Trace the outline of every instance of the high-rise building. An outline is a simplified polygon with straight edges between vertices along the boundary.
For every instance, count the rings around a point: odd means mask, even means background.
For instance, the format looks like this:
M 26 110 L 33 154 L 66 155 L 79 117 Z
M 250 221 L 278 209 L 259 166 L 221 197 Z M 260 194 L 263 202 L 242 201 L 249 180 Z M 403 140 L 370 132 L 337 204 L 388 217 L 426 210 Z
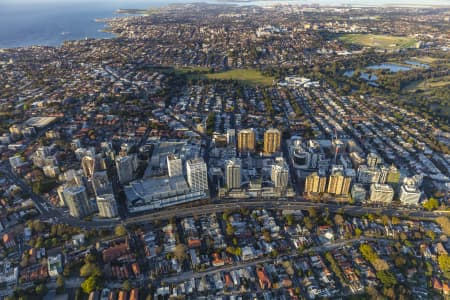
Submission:
M 346 195 L 349 193 L 351 181 L 351 177 L 345 177 L 342 171 L 334 171 L 330 176 L 329 175 L 327 192 L 331 194 L 340 195 Z
M 397 167 L 393 165 L 390 166 L 387 176 L 386 183 L 396 186 L 400 181 L 401 174 Z
M 188 160 L 186 164 L 187 177 L 189 185 L 192 191 L 208 191 L 207 166 L 203 159 L 199 158 L 195 158 L 197 159 Z
M 325 176 L 321 176 L 316 172 L 314 172 L 307 176 L 305 184 L 305 193 L 324 193 L 326 189 L 326 182 L 327 180 Z
M 84 156 L 81 161 L 81 164 L 83 171 L 84 176 L 88 178 L 91 178 L 95 170 L 95 157 L 88 156 Z
M 183 175 L 182 162 L 181 158 L 179 158 L 172 154 L 169 154 L 167 157 L 167 165 L 169 177 L 181 176 Z
M 91 206 L 86 192 L 86 188 L 81 185 L 79 186 L 71 186 L 66 188 L 63 193 L 64 195 L 64 199 L 66 203 L 69 208 L 69 212 L 71 216 L 81 218 L 90 214 L 94 211 Z
M 99 211 L 99 215 L 100 217 L 109 218 L 113 218 L 118 216 L 118 212 L 117 203 L 115 198 L 113 194 L 104 194 L 96 197 L 97 206 Z
M 66 203 L 64 195 L 64 190 L 65 190 L 67 186 L 65 185 L 59 185 L 57 189 L 57 193 L 59 198 L 59 202 L 58 205 L 62 207 L 67 205 L 66 204 Z
M 276 164 L 272 166 L 271 175 L 271 179 L 273 183 L 275 188 L 279 188 L 283 189 L 287 187 L 289 182 L 289 170 L 287 164 L 283 161 L 282 163 Z
M 366 165 L 362 165 L 358 167 L 357 175 L 357 179 L 359 183 L 367 184 L 378 183 L 379 183 L 380 177 L 380 170 L 377 168 L 369 167 Z
M 364 164 L 366 160 L 362 157 L 360 155 L 358 152 L 351 152 L 349 155 L 349 156 L 354 168 L 357 169 L 362 165 Z
M 235 159 L 227 162 L 226 167 L 226 184 L 229 190 L 230 189 L 239 189 L 241 186 L 241 162 L 239 159 Z
M 55 166 L 47 165 L 43 167 L 43 171 L 45 176 L 52 178 L 56 177 L 60 174 L 60 170 L 58 166 Z
M 235 129 L 228 129 L 227 132 L 227 141 L 228 145 L 232 145 L 235 146 L 236 140 L 236 133 Z
M 239 152 L 251 152 L 255 151 L 255 141 L 256 141 L 255 137 L 255 133 L 253 129 L 245 129 L 238 132 L 238 148 Z
M 271 128 L 273 129 L 268 129 L 264 134 L 264 153 L 268 154 L 272 154 L 279 151 L 280 150 L 281 142 L 281 132 L 277 129 L 275 129 Z
M 384 165 L 383 165 L 379 167 L 380 175 L 378 183 L 384 184 L 386 183 L 389 171 L 389 168 Z
M 361 202 L 366 200 L 367 194 L 367 192 L 363 185 L 357 183 L 353 185 L 351 191 L 351 196 L 354 202 Z
M 421 196 L 421 192 L 415 185 L 411 185 L 403 184 L 400 189 L 399 198 L 402 204 L 407 205 L 416 205 L 419 203 Z
M 382 162 L 382 160 L 380 156 L 372 152 L 368 154 L 367 159 L 367 164 L 370 168 L 374 168 L 375 167 Z
M 113 193 L 112 185 L 108 178 L 107 172 L 105 171 L 97 171 L 93 173 L 92 180 L 92 184 L 94 191 L 96 195 L 108 194 Z
M 135 169 L 135 164 L 133 161 L 133 157 L 131 156 L 118 156 L 115 161 L 118 175 L 120 184 L 124 184 L 129 182 L 134 179 L 133 178 Z
M 394 191 L 392 187 L 390 186 L 391 185 L 374 183 L 370 187 L 370 201 L 373 202 L 379 202 L 388 203 L 392 202 L 394 195 Z

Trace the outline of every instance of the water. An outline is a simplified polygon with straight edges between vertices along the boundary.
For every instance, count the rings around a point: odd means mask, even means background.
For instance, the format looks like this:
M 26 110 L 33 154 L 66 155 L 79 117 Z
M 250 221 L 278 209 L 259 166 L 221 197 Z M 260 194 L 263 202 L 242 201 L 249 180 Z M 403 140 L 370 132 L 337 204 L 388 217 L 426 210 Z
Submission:
M 391 63 L 382 63 L 382 64 L 370 66 L 366 68 L 376 70 L 380 69 L 387 70 L 388 70 L 393 73 L 399 72 L 402 71 L 408 71 L 412 69 L 409 67 Z
M 374 74 L 363 72 L 362 73 L 361 71 L 359 79 L 360 78 L 367 81 L 374 81 L 378 80 L 378 77 Z M 353 76 L 355 72 L 354 70 L 349 70 L 351 71 L 345 71 L 343 75 L 347 77 L 353 77 Z
M 100 31 L 105 28 L 105 24 L 101 23 L 95 22 L 95 18 L 106 18 L 124 16 L 113 13 L 120 8 L 145 8 L 165 6 L 169 3 L 179 3 L 183 0 L 155 1 L 133 0 L 124 1 L 120 0 L 65 0 L 61 1 L 53 0 L 0 0 L 0 48 L 10 48 L 34 45 L 43 45 L 56 46 L 61 44 L 66 40 L 77 40 L 87 38 L 109 38 L 113 36 L 109 33 Z
M 405 60 L 405 63 L 411 65 L 415 67 L 425 68 L 425 69 L 429 68 L 429 65 L 424 63 L 419 63 L 421 62 L 407 60 L 406 62 Z
M 93 21 L 97 18 L 105 18 L 117 16 L 114 12 L 120 8 L 147 8 L 164 6 L 171 3 L 207 2 L 212 3 L 230 3 L 229 0 L 113 0 L 0 0 L 0 48 L 9 48 L 36 45 L 43 45 L 58 46 L 66 40 L 75 40 L 87 38 L 109 38 L 113 35 L 101 31 L 106 25 Z M 232 0 L 231 3 L 243 5 L 270 5 L 275 3 L 282 4 L 307 4 L 316 3 L 322 5 L 339 5 L 343 4 L 364 5 L 373 5 L 371 1 L 367 0 L 318 0 L 311 2 L 304 0 L 290 0 L 248 1 L 238 2 Z M 397 0 L 378 0 L 377 5 L 392 3 L 406 4 L 407 3 L 427 5 L 436 4 L 442 4 L 441 0 Z

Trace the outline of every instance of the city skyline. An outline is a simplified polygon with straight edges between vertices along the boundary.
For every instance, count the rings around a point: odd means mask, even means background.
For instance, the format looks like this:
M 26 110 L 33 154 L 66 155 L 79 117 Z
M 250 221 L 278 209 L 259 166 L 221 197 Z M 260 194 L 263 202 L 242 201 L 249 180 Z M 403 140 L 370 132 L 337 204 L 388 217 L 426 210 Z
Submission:
M 12 4 L 0 3 L 0 59 L 0 281 L 0 298 L 7 300 L 73 299 L 78 300 L 201 299 L 241 300 L 260 299 L 310 300 L 318 299 L 446 299 L 450 293 L 450 64 L 450 9 L 442 6 L 408 7 L 350 5 L 278 1 L 184 3 L 155 3 L 117 8 L 126 1 L 76 2 L 24 2 Z

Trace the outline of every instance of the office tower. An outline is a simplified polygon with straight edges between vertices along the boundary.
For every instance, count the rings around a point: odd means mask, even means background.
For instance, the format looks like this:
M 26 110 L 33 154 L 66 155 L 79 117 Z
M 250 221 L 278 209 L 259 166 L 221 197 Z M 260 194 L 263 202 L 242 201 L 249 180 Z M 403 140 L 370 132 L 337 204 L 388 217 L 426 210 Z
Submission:
M 69 208 L 69 212 L 71 216 L 81 218 L 86 216 L 92 213 L 92 208 L 90 204 L 87 195 L 85 186 L 79 185 L 81 186 L 74 186 L 68 187 L 64 190 L 63 195 L 64 193 L 64 199 L 66 203 Z
M 226 167 L 226 184 L 229 190 L 230 189 L 239 189 L 241 186 L 241 161 L 238 159 L 234 159 L 236 160 L 231 160 L 227 162 Z
M 360 202 L 365 201 L 367 196 L 367 192 L 363 185 L 356 183 L 358 184 L 354 184 L 351 190 L 351 195 L 352 199 L 356 202 Z
M 292 157 L 294 168 L 299 169 L 309 169 L 311 165 L 310 160 L 311 162 L 311 153 L 309 153 L 300 146 L 295 146 L 297 147 L 293 150 Z
M 255 151 L 255 133 L 253 129 L 245 129 L 238 132 L 238 150 L 241 152 L 251 152 Z
M 397 167 L 393 165 L 390 166 L 387 176 L 386 183 L 396 186 L 399 184 L 401 174 Z
M 329 176 L 327 192 L 331 194 L 340 195 L 347 195 L 349 192 L 350 188 L 351 178 L 349 177 L 344 176 L 343 172 L 338 170 L 334 172 Z
M 228 129 L 227 132 L 227 141 L 228 145 L 232 145 L 235 146 L 236 140 L 236 133 L 235 129 Z
M 199 158 L 195 158 L 197 159 L 188 160 L 186 164 L 187 173 L 187 177 L 189 185 L 192 191 L 207 191 L 208 189 L 207 170 L 207 166 L 203 159 Z
M 375 183 L 379 183 L 380 177 L 380 172 L 378 168 L 373 168 L 369 167 L 366 165 L 362 165 L 358 168 L 357 175 L 357 179 L 359 183 L 368 184 Z
M 94 191 L 96 195 L 108 194 L 113 193 L 112 185 L 108 178 L 107 172 L 105 171 L 98 171 L 93 173 L 92 180 L 92 184 Z
M 368 199 L 372 202 L 379 202 L 388 203 L 392 202 L 394 195 L 394 191 L 392 187 L 386 184 L 381 184 L 375 183 L 370 186 L 370 199 Z
M 94 172 L 95 168 L 95 157 L 88 156 L 84 156 L 81 161 L 81 164 L 83 171 L 84 176 L 88 178 L 91 178 Z
M 109 218 L 113 218 L 118 216 L 118 212 L 117 203 L 115 198 L 113 194 L 103 194 L 96 197 L 97 206 L 99 211 L 99 215 L 100 217 Z
M 324 193 L 326 188 L 326 182 L 327 180 L 325 176 L 321 176 L 316 172 L 314 172 L 307 176 L 305 184 L 305 193 Z
M 277 129 L 270 129 L 264 132 L 264 153 L 268 154 L 272 154 L 279 151 L 280 150 L 281 142 L 281 132 Z
M 349 155 L 349 156 L 354 168 L 357 169 L 367 161 L 363 158 L 363 156 L 362 158 L 358 152 L 351 152 Z
M 380 175 L 378 183 L 385 184 L 386 184 L 387 179 L 389 171 L 389 168 L 383 165 L 379 168 Z
M 421 196 L 421 191 L 414 185 L 407 184 L 403 184 L 400 189 L 399 198 L 402 204 L 407 205 L 416 205 L 419 203 Z
M 45 166 L 46 164 L 46 160 L 50 155 L 50 151 L 49 147 L 39 147 L 34 153 L 32 158 L 33 162 L 34 165 L 41 168 Z
M 58 205 L 62 207 L 67 205 L 65 199 L 64 195 L 64 191 L 67 187 L 67 186 L 65 183 L 64 185 L 60 185 L 57 189 L 57 193 L 60 201 L 59 201 Z
M 338 155 L 339 155 L 344 151 L 345 147 L 345 145 L 341 140 L 337 139 L 333 139 L 332 142 L 332 147 L 334 155 L 333 160 L 334 163 L 337 163 L 338 159 Z
M 374 168 L 375 167 L 382 162 L 381 157 L 378 155 L 372 152 L 367 155 L 367 164 L 370 168 Z
M 43 167 L 43 169 L 44 175 L 48 177 L 53 178 L 57 177 L 60 173 L 60 170 L 58 166 L 55 166 L 47 165 Z
M 169 154 L 167 157 L 167 165 L 169 177 L 181 176 L 183 175 L 182 164 L 182 160 L 174 155 L 175 154 Z
M 120 184 L 124 184 L 129 182 L 134 179 L 133 178 L 133 174 L 136 169 L 134 168 L 135 166 L 132 156 L 118 156 L 115 161 L 118 175 Z
M 285 188 L 288 186 L 289 180 L 289 170 L 287 164 L 284 162 L 272 166 L 271 175 L 271 179 L 273 183 L 275 188 Z

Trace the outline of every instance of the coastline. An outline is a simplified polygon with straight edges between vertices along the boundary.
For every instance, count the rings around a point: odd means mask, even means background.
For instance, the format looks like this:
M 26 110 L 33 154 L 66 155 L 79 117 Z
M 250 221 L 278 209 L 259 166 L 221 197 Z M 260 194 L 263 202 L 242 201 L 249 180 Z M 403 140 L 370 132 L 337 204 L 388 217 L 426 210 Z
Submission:
M 28 28 L 19 21 L 12 20 L 10 25 L 7 20 L 0 24 L 5 28 L 24 27 L 15 31 L 4 31 L 3 38 L 0 30 L 0 49 L 5 49 L 25 48 L 35 46 L 42 46 L 57 47 L 68 41 L 81 40 L 86 38 L 99 39 L 108 39 L 116 37 L 109 29 L 108 23 L 111 19 L 129 16 L 147 16 L 159 11 L 161 7 L 176 6 L 181 6 L 194 3 L 198 4 L 202 3 L 216 5 L 253 5 L 262 7 L 279 6 L 311 6 L 319 8 L 384 8 L 430 8 L 441 9 L 450 8 L 450 4 L 435 4 L 435 0 L 427 1 L 423 3 L 412 2 L 408 4 L 400 0 L 394 0 L 390 3 L 384 3 L 382 2 L 377 4 L 365 3 L 365 0 L 357 0 L 357 2 L 352 4 L 339 3 L 331 4 L 326 4 L 327 0 L 319 1 L 315 4 L 297 0 L 229 0 L 224 1 L 218 0 L 206 0 L 205 2 L 189 1 L 183 2 L 171 3 L 170 1 L 162 5 L 157 4 L 148 8 L 141 8 L 97 9 L 85 9 L 75 12 L 78 18 L 71 23 L 75 24 L 79 24 L 75 31 L 64 23 L 64 15 L 70 16 L 70 11 L 65 11 L 59 20 L 45 20 L 46 23 L 42 25 L 42 29 L 38 26 Z M 101 23 L 106 24 L 104 27 L 96 25 L 92 25 L 92 23 Z M 84 16 L 92 17 L 92 19 L 88 19 Z

